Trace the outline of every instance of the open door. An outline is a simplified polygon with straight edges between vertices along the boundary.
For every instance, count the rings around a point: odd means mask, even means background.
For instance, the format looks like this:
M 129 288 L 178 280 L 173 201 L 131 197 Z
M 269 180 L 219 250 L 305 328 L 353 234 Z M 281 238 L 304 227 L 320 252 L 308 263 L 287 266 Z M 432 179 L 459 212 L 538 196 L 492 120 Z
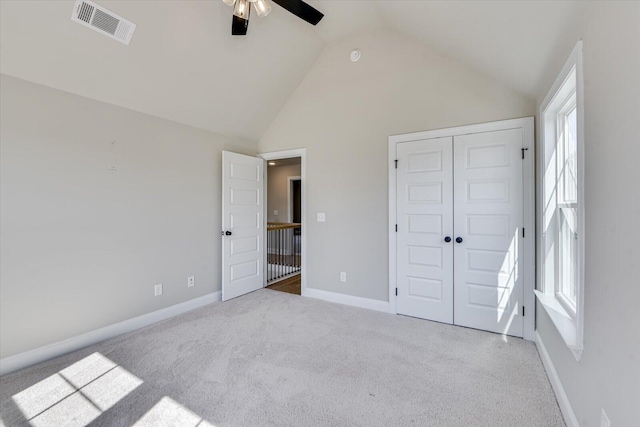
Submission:
M 264 217 L 264 159 L 223 151 L 222 156 L 222 300 L 225 301 L 262 288 L 264 283 Z

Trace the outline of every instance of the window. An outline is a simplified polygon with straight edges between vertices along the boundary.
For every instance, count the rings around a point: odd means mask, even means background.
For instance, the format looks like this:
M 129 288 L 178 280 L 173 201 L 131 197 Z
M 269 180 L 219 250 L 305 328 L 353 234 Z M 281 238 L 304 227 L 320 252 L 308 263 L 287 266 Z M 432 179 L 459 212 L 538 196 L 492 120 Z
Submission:
M 556 159 L 557 163 L 556 168 L 557 173 L 556 180 L 558 184 L 557 205 L 559 212 L 556 216 L 559 223 L 556 227 L 559 231 L 558 250 L 559 279 L 555 288 L 558 297 L 568 311 L 574 316 L 576 311 L 577 281 L 577 246 L 578 242 L 577 219 L 578 208 L 577 201 L 577 113 L 574 90 L 570 98 L 557 115 L 557 140 L 556 149 L 557 155 Z M 575 79 L 569 83 L 575 85 Z
M 541 179 L 540 228 L 539 244 L 541 264 L 539 274 L 540 281 L 536 295 L 568 346 L 579 360 L 582 350 L 583 286 L 584 220 L 583 179 L 584 175 L 582 117 L 583 112 L 581 46 L 579 42 L 541 106 L 541 157 L 538 168 Z

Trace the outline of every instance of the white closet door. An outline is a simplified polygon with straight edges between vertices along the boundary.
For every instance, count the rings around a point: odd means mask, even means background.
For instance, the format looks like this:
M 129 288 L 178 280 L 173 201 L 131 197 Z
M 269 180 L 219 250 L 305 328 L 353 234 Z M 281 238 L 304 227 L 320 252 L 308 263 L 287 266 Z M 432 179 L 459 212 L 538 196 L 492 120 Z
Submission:
M 452 236 L 453 227 L 452 138 L 446 137 L 399 144 L 397 148 L 398 163 L 397 178 L 397 219 L 398 223 L 397 246 L 397 313 L 448 323 L 453 323 L 453 242 L 445 242 L 445 236 Z
M 522 163 L 523 129 L 506 130 L 457 136 L 454 140 L 454 203 L 455 215 L 454 226 L 456 242 L 454 246 L 454 324 L 517 336 L 523 336 L 523 264 L 520 260 L 523 254 L 522 235 L 523 213 L 523 190 Z

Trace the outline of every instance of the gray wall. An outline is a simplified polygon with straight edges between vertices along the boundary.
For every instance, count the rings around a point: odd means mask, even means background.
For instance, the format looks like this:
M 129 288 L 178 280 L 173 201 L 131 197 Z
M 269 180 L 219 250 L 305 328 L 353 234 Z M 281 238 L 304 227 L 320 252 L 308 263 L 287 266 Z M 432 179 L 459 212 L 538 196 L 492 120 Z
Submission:
M 267 202 L 267 219 L 271 222 L 288 222 L 288 197 L 289 177 L 301 177 L 301 166 L 298 162 L 298 165 L 268 166 L 267 173 L 268 173 L 267 182 L 268 187 L 267 192 L 268 201 Z M 274 215 L 274 210 L 278 210 L 278 215 Z
M 226 137 L 1 75 L 1 167 L 0 350 L 3 358 L 210 293 L 220 289 L 221 150 L 226 149 L 255 155 L 256 143 Z M 164 296 L 153 297 L 153 285 L 164 283 Z M 187 289 L 186 282 L 188 275 L 195 275 L 197 286 Z
M 307 148 L 308 287 L 384 301 L 388 300 L 388 135 L 534 115 L 535 102 L 406 37 L 387 31 L 365 33 L 339 42 L 327 47 L 259 143 L 260 153 L 303 147 Z M 349 53 L 356 47 L 362 51 L 362 58 L 356 63 L 349 61 Z M 315 222 L 317 212 L 326 212 L 326 223 Z M 347 272 L 348 281 L 342 284 L 338 278 L 341 271 Z
M 637 425 L 640 415 L 640 312 L 637 307 L 640 300 L 640 226 L 640 192 L 637 187 L 640 182 L 640 126 L 640 21 L 640 2 L 594 2 L 589 4 L 580 25 L 559 42 L 555 63 L 550 65 L 544 89 L 540 91 L 538 102 L 542 101 L 577 41 L 583 39 L 584 68 L 585 124 L 585 268 L 584 349 L 581 360 L 577 362 L 541 306 L 537 306 L 537 329 L 556 369 L 580 426 L 599 426 L 601 408 L 605 409 L 612 426 Z

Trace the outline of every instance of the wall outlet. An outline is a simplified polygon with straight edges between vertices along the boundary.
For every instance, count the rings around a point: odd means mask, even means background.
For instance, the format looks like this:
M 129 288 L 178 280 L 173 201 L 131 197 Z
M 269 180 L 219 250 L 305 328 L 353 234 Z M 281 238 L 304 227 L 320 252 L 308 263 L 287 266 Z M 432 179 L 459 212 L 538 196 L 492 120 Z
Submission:
M 601 410 L 600 425 L 600 427 L 610 427 L 610 421 L 603 407 Z
M 340 275 L 340 281 L 342 282 L 346 282 L 347 280 L 347 276 L 346 272 L 341 272 Z
M 195 284 L 195 277 L 193 276 L 188 276 L 187 281 L 187 286 L 189 287 L 193 287 Z
M 154 294 L 155 296 L 159 296 L 162 295 L 163 291 L 163 285 L 161 284 L 156 284 L 154 287 Z
M 273 213 L 274 216 L 278 216 L 278 210 L 274 210 Z
M 326 218 L 325 213 L 317 213 L 317 221 L 320 222 L 325 222 Z

